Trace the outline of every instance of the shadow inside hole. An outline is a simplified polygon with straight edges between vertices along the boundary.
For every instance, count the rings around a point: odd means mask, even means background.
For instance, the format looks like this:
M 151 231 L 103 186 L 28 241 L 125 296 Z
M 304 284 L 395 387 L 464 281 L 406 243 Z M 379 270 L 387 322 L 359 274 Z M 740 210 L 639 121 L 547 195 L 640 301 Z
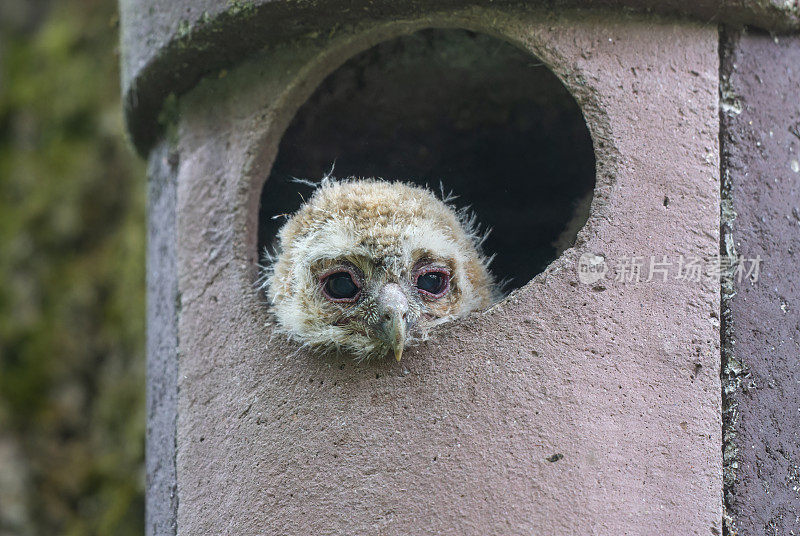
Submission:
M 285 219 L 279 215 L 295 212 L 313 188 L 293 181 L 292 177 L 319 181 L 335 164 L 334 177 L 379 177 L 428 185 L 438 191 L 440 185 L 457 195 L 456 206 L 471 205 L 482 225 L 493 228 L 484 246 L 486 254 L 497 254 L 491 268 L 498 280 L 509 279 L 508 290 L 524 285 L 574 242 L 578 230 L 585 223 L 595 183 L 595 163 L 592 141 L 579 106 L 560 81 L 538 59 L 502 40 L 463 30 L 426 30 L 384 42 L 350 59 L 327 78 L 299 110 L 283 136 L 273 168 L 261 194 L 259 249 L 271 244 Z

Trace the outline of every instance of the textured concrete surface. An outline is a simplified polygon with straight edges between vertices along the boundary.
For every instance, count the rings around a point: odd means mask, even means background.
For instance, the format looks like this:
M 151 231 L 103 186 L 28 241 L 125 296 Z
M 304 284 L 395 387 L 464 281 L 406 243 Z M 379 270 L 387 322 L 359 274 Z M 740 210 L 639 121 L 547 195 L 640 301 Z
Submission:
M 800 39 L 758 34 L 726 33 L 722 70 L 724 95 L 729 112 L 723 115 L 724 170 L 729 179 L 729 193 L 735 217 L 730 225 L 730 242 L 742 258 L 751 259 L 759 256 L 764 260 L 758 281 L 734 280 L 735 295 L 729 301 L 728 319 L 726 422 L 726 505 L 734 533 L 743 536 L 800 534 L 800 315 L 800 277 L 798 270 L 800 243 L 800 107 L 797 96 L 800 85 Z
M 281 47 L 249 60 L 216 80 L 206 80 L 180 101 L 176 239 L 180 298 L 177 444 L 178 534 L 481 534 L 660 534 L 721 534 L 721 486 L 718 282 L 682 280 L 614 281 L 625 256 L 710 257 L 718 252 L 718 55 L 716 27 L 665 21 L 471 10 L 416 21 L 388 23 L 304 45 Z M 350 56 L 390 36 L 430 26 L 459 26 L 503 36 L 542 58 L 564 80 L 582 106 L 595 140 L 599 177 L 591 215 L 576 244 L 543 273 L 495 307 L 442 329 L 431 341 L 408 352 L 401 365 L 387 361 L 358 365 L 345 358 L 315 358 L 276 337 L 254 287 L 259 195 L 283 131 L 293 114 L 326 74 Z M 582 252 L 603 255 L 613 270 L 591 286 L 578 281 L 576 263 Z M 169 322 L 170 309 L 150 323 Z
M 147 420 L 146 465 L 146 535 L 151 536 L 174 535 L 176 531 L 177 497 L 175 464 L 176 450 L 178 343 L 178 329 L 177 322 L 179 301 L 177 280 L 176 233 L 176 173 L 177 159 L 166 143 L 161 143 L 151 152 L 148 180 L 147 322 Z
M 496 0 L 492 2 L 446 0 L 433 3 L 420 0 L 320 0 L 305 2 L 291 2 L 284 0 L 120 0 L 122 55 L 122 78 L 128 126 L 136 146 L 144 155 L 159 135 L 158 117 L 165 99 L 171 94 L 182 94 L 194 86 L 201 77 L 215 74 L 261 48 L 296 39 L 312 40 L 359 24 L 373 21 L 419 17 L 430 11 L 477 6 L 520 6 L 558 10 L 577 8 L 595 9 L 616 8 L 618 13 L 637 11 L 670 15 L 682 14 L 705 24 L 722 22 L 737 25 L 747 24 L 774 31 L 795 31 L 800 28 L 800 9 L 796 0 L 698 0 L 690 2 L 683 0 L 552 0 L 546 1 Z

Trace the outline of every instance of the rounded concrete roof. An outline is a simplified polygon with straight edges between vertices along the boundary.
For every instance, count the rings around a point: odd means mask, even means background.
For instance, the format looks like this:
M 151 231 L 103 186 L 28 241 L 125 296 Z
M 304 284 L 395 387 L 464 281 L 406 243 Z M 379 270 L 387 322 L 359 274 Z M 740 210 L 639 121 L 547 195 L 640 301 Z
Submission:
M 204 76 L 231 65 L 243 57 L 265 46 L 321 29 L 364 21 L 400 17 L 410 17 L 430 11 L 478 6 L 538 8 L 550 11 L 562 9 L 617 9 L 626 13 L 635 12 L 682 17 L 713 24 L 747 25 L 773 32 L 795 32 L 800 30 L 800 0 L 529 0 L 525 2 L 510 0 L 496 0 L 489 2 L 450 0 L 431 2 L 423 0 L 308 0 L 304 1 L 270 0 L 121 0 L 122 87 L 127 124 L 132 139 L 140 153 L 145 154 L 160 132 L 159 116 L 168 95 L 179 95 L 189 90 Z

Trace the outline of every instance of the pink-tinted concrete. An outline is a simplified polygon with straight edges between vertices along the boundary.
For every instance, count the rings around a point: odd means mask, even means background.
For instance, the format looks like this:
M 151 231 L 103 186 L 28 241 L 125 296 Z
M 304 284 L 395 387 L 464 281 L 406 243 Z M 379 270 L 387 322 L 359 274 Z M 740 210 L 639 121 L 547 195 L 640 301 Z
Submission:
M 244 63 L 221 78 L 203 82 L 181 101 L 177 180 L 177 262 L 180 292 L 177 451 L 178 534 L 412 535 L 584 535 L 721 534 L 721 486 L 718 283 L 703 276 L 698 282 L 677 279 L 674 265 L 668 281 L 615 282 L 613 270 L 596 284 L 582 284 L 576 274 L 582 253 L 602 254 L 613 268 L 627 256 L 708 257 L 718 252 L 718 60 L 716 27 L 676 21 L 565 13 L 561 15 L 469 10 L 339 32 L 329 41 L 277 48 Z M 258 197 L 281 134 L 296 109 L 326 74 L 355 52 L 390 36 L 429 26 L 458 26 L 496 34 L 532 51 L 560 75 L 582 105 L 595 141 L 599 170 L 591 216 L 576 245 L 530 283 L 490 310 L 443 328 L 431 341 L 408 352 L 400 365 L 390 360 L 358 366 L 348 359 L 312 357 L 276 336 L 253 287 Z
M 744 259 L 763 259 L 756 277 L 732 278 L 732 295 L 726 311 L 727 361 L 722 365 L 726 380 L 725 465 L 726 503 L 730 533 L 742 536 L 800 534 L 800 347 L 800 278 L 796 256 L 800 250 L 800 110 L 796 100 L 800 79 L 800 36 L 776 37 L 761 33 L 726 32 L 722 74 L 726 100 L 731 104 L 723 117 L 724 176 L 728 177 L 728 234 L 726 242 Z

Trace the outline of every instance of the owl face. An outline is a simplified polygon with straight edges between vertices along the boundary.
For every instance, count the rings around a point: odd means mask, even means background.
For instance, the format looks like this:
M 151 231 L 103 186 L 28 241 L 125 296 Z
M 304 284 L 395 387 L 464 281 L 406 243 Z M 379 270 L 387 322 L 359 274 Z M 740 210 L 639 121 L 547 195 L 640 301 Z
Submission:
M 427 190 L 410 185 L 371 180 L 323 182 L 314 195 L 281 229 L 275 260 L 265 278 L 271 310 L 283 332 L 315 349 L 343 351 L 361 359 L 392 353 L 399 362 L 406 346 L 424 338 L 432 326 L 489 305 L 494 295 L 494 285 L 472 229 L 453 210 Z

